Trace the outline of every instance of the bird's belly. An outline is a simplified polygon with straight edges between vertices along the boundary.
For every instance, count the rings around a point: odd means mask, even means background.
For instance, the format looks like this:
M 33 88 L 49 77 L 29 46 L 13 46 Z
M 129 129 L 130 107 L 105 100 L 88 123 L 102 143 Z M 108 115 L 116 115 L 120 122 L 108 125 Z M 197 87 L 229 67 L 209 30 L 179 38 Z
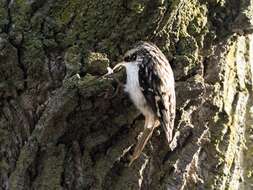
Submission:
M 128 85 L 127 83 L 126 90 L 129 94 L 129 95 L 133 102 L 137 107 L 142 106 L 145 104 L 145 99 L 143 94 L 137 85 L 136 86 Z
M 125 90 L 129 95 L 132 101 L 137 108 L 141 111 L 144 116 L 147 116 L 153 113 L 151 109 L 148 105 L 146 100 L 141 90 L 141 88 L 139 84 L 139 73 L 138 75 L 139 69 L 136 63 L 127 63 L 126 65 L 125 63 L 127 74 L 127 80 L 125 86 Z
M 146 100 L 141 90 L 139 85 L 137 84 L 127 82 L 125 86 L 125 90 L 129 95 L 132 101 L 137 108 L 141 111 L 144 116 L 145 114 L 145 116 L 149 114 L 150 110 L 148 107 Z

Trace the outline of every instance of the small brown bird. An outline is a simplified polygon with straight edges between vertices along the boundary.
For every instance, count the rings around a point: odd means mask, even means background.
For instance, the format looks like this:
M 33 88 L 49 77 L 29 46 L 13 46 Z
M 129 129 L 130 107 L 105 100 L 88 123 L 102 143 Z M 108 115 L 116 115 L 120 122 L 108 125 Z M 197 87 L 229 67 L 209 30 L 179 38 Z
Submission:
M 127 77 L 125 86 L 125 90 L 129 95 L 132 101 L 145 117 L 145 121 L 144 130 L 141 137 L 138 141 L 130 161 L 130 166 L 133 161 L 139 157 L 149 139 L 152 135 L 154 129 L 161 124 L 165 132 L 168 143 L 172 142 L 173 129 L 174 125 L 176 101 L 175 96 L 175 89 L 173 72 L 169 63 L 165 56 L 157 46 L 153 44 L 145 42 L 140 42 L 132 49 L 131 49 L 125 53 L 123 62 L 117 64 L 113 69 L 114 70 L 119 67 L 124 66 L 126 70 Z

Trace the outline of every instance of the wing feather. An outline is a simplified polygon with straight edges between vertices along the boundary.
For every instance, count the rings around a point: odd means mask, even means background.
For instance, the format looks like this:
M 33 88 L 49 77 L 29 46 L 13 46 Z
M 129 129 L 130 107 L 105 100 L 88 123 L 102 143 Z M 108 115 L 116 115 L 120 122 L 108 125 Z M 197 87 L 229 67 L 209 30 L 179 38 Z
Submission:
M 152 56 L 152 55 L 144 57 L 142 63 L 140 63 L 139 76 L 140 86 L 143 92 L 143 94 L 147 102 L 154 112 L 159 119 L 164 130 L 166 134 L 166 137 L 169 143 L 170 143 L 172 139 L 174 123 L 175 115 L 175 106 L 176 102 L 175 97 L 175 93 L 174 78 L 172 70 L 167 60 L 160 50 L 158 50 L 160 57 L 157 56 L 157 52 L 153 52 L 156 53 L 156 56 Z

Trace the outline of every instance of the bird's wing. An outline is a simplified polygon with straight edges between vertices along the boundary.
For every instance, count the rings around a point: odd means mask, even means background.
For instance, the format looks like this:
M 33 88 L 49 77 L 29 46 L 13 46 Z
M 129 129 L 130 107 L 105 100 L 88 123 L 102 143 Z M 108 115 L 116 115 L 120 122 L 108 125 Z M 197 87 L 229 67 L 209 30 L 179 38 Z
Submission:
M 140 86 L 143 92 L 143 94 L 148 104 L 149 104 L 153 111 L 159 119 L 163 128 L 164 128 L 168 142 L 170 143 L 172 139 L 173 129 L 174 125 L 175 111 L 175 106 L 176 102 L 175 97 L 175 93 L 174 78 L 172 70 L 166 58 L 161 56 L 161 59 L 150 56 L 145 58 L 146 60 L 142 61 L 139 68 L 139 76 Z

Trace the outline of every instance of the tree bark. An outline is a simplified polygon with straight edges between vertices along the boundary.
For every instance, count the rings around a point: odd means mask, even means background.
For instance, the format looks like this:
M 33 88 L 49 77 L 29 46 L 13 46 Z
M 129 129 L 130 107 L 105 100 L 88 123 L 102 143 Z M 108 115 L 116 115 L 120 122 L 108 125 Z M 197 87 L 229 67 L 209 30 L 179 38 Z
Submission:
M 252 93 L 253 71 L 253 0 L 176 0 L 172 1 L 152 0 L 148 1 L 134 0 L 103 1 L 93 0 L 81 1 L 71 0 L 1 0 L 0 6 L 0 190 L 52 190 L 59 189 L 74 190 L 87 189 L 96 190 L 128 190 L 132 189 L 151 190 L 180 190 L 195 189 L 199 190 L 252 189 L 253 183 L 253 163 L 252 159 L 253 145 L 253 107 Z M 106 71 L 107 66 L 113 66 L 127 49 L 140 40 L 150 41 L 158 45 L 167 57 L 174 71 L 176 83 L 177 113 L 175 124 L 175 148 L 172 152 L 167 145 L 163 130 L 157 129 L 139 159 L 134 162 L 129 168 L 127 162 L 130 152 L 143 128 L 143 116 L 138 112 L 122 89 L 114 96 L 118 84 L 115 80 L 100 78 Z M 117 75 L 119 81 L 124 81 L 124 72 Z

